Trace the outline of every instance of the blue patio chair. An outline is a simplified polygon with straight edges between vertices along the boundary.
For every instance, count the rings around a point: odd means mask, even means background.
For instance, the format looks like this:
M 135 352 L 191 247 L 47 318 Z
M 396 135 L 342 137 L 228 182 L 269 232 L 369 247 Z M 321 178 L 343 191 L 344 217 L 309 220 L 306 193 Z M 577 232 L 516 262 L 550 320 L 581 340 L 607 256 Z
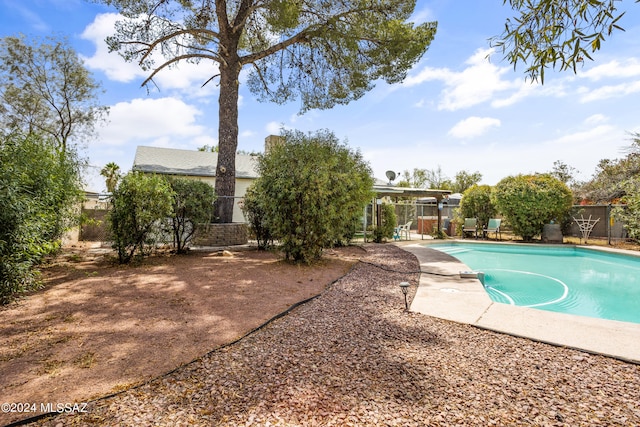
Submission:
M 501 219 L 493 218 L 491 220 L 490 218 L 487 227 L 483 229 L 483 238 L 487 238 L 489 233 L 495 233 L 495 239 L 497 240 L 499 235 L 501 240 L 500 226 L 501 224 Z
M 477 222 L 478 222 L 477 218 L 465 218 L 462 230 L 462 236 L 463 240 L 465 238 L 467 233 L 473 233 L 473 234 L 477 240 L 478 236 L 478 231 Z

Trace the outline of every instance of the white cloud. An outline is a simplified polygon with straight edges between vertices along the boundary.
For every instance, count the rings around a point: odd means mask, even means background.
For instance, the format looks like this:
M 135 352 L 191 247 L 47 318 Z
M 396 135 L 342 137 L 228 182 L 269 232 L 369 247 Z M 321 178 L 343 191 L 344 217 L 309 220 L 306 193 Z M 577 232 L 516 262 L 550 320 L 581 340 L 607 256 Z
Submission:
M 426 82 L 436 80 L 442 81 L 444 87 L 439 98 L 438 110 L 455 111 L 489 101 L 501 92 L 520 88 L 523 92 L 520 97 L 514 98 L 509 101 L 503 101 L 503 105 L 509 105 L 529 93 L 522 88 L 526 88 L 518 80 L 508 81 L 501 78 L 511 69 L 506 67 L 500 68 L 492 64 L 487 58 L 494 52 L 490 49 L 479 49 L 464 63 L 468 66 L 459 73 L 446 68 L 439 69 L 427 67 L 415 75 L 409 76 L 405 79 L 403 86 L 411 87 Z
M 433 11 L 427 7 L 425 7 L 419 10 L 414 10 L 414 14 L 410 17 L 409 21 L 419 24 L 434 21 L 435 19 Z
M 175 144 L 172 144 L 170 138 L 166 136 L 162 136 L 151 140 L 144 145 L 146 145 L 155 147 L 166 148 L 176 148 Z
M 184 149 L 194 150 L 204 146 L 214 146 L 218 145 L 218 139 L 207 135 L 200 135 L 193 138 L 184 139 L 180 139 L 174 136 L 169 135 L 165 136 L 161 136 L 150 140 L 143 145 L 163 148 Z
M 543 86 L 535 82 L 525 81 L 523 78 L 520 82 L 514 80 L 513 87 L 515 91 L 504 98 L 498 98 L 498 94 L 494 95 L 495 100 L 491 101 L 491 106 L 495 108 L 502 108 L 511 106 L 527 98 L 536 96 L 539 97 L 562 97 L 567 95 L 566 90 L 562 84 L 557 82 L 548 82 Z
M 299 114 L 295 113 L 293 114 L 291 114 L 289 118 L 290 123 L 292 124 L 296 123 L 301 116 Z
M 265 129 L 268 135 L 279 135 L 281 129 L 284 125 L 283 123 L 277 122 L 273 122 L 273 121 L 268 123 L 265 127 Z
M 606 122 L 609 120 L 608 117 L 602 114 L 594 114 L 594 115 L 587 117 L 583 122 L 587 125 L 593 125 Z
M 424 69 L 415 75 L 408 75 L 405 79 L 401 84 L 403 86 L 410 87 L 414 86 L 419 85 L 425 82 L 435 80 L 446 80 L 450 74 L 454 73 L 447 68 L 439 68 L 425 67 Z
M 599 65 L 593 67 L 586 71 L 579 73 L 578 77 L 594 81 L 598 81 L 602 79 L 606 79 L 609 80 L 613 78 L 631 78 L 640 76 L 640 61 L 636 58 L 629 58 L 622 61 L 615 60 Z
M 491 127 L 499 127 L 501 124 L 500 120 L 488 117 L 477 117 L 470 117 L 459 122 L 448 132 L 448 135 L 458 138 L 467 138 L 480 136 L 488 131 Z
M 111 107 L 108 124 L 99 130 L 100 142 L 107 145 L 132 145 L 151 144 L 165 146 L 163 140 L 175 148 L 182 147 L 197 146 L 198 141 L 208 141 L 212 139 L 206 128 L 196 123 L 196 119 L 201 113 L 198 109 L 175 98 L 162 98 L 160 99 L 134 99 L 128 102 L 120 102 Z
M 592 175 L 600 161 L 607 158 L 618 157 L 625 144 L 624 140 L 625 136 L 624 132 L 617 128 L 606 124 L 601 124 L 591 127 L 594 123 L 590 121 L 591 117 L 584 122 L 587 128 L 543 142 L 538 148 L 539 152 L 545 153 L 547 157 L 553 156 L 552 161 L 559 160 L 577 169 L 581 176 L 576 178 L 586 180 Z
M 525 98 L 531 95 L 535 87 L 530 84 L 523 83 L 518 90 L 511 94 L 505 98 L 498 98 L 490 102 L 492 107 L 498 108 L 502 108 L 510 106 L 515 104 Z
M 545 138 L 544 134 L 539 138 L 523 135 L 523 139 L 504 140 L 499 137 L 479 136 L 471 145 L 439 137 L 426 137 L 407 146 L 402 146 L 402 151 L 411 155 L 398 156 L 398 147 L 394 146 L 373 148 L 363 147 L 363 155 L 377 173 L 378 177 L 384 179 L 384 171 L 390 169 L 396 171 L 410 170 L 415 167 L 431 170 L 441 164 L 444 175 L 451 178 L 459 171 L 480 171 L 483 176 L 482 183 L 493 185 L 505 177 L 520 174 L 542 173 L 552 171 L 554 161 L 560 160 L 578 170 L 577 179 L 586 180 L 592 175 L 600 160 L 613 157 L 620 157 L 621 150 L 628 144 L 628 134 L 622 130 L 607 124 L 607 117 L 597 114 L 585 118 L 574 133 L 565 131 L 557 137 Z M 462 121 L 456 125 L 461 133 L 477 131 L 486 130 L 500 125 L 496 119 L 476 117 Z
M 216 79 L 209 81 L 204 87 L 203 85 L 212 77 L 218 74 L 218 64 L 211 61 L 207 61 L 203 60 L 198 63 L 192 63 L 182 62 L 174 67 L 165 69 L 159 72 L 154 78 L 160 89 L 174 89 L 186 92 L 191 96 L 202 97 L 206 97 L 218 91 L 216 84 Z M 239 98 L 239 106 L 243 100 Z
M 596 89 L 585 87 L 581 87 L 577 92 L 582 95 L 580 97 L 580 102 L 584 103 L 602 100 L 612 98 L 618 98 L 634 94 L 640 92 L 640 80 L 638 81 L 621 83 L 617 85 L 609 85 L 600 87 Z
M 583 103 L 591 102 L 614 98 L 620 98 L 640 92 L 640 60 L 636 58 L 628 58 L 621 60 L 613 60 L 606 63 L 595 66 L 585 71 L 578 73 L 577 77 L 583 81 L 588 81 L 592 83 L 590 86 L 582 86 L 577 89 L 579 96 L 579 101 Z M 609 83 L 599 87 L 593 85 L 593 84 L 602 81 Z
M 115 25 L 117 21 L 124 19 L 121 15 L 112 13 L 97 14 L 93 22 L 87 26 L 81 37 L 94 43 L 96 47 L 96 53 L 90 57 L 84 57 L 85 64 L 91 69 L 103 71 L 110 80 L 127 83 L 137 79 L 141 82 L 149 76 L 151 72 L 142 70 L 136 62 L 127 62 L 115 52 L 109 53 L 105 39 L 115 33 Z M 218 75 L 218 64 L 213 61 L 202 60 L 198 63 L 191 63 L 183 61 L 170 68 L 163 69 L 154 77 L 154 81 L 161 90 L 176 90 L 184 92 L 193 97 L 207 97 L 218 90 L 213 80 L 202 87 L 212 76 Z M 151 56 L 159 66 L 167 60 L 158 53 Z
M 484 50 L 478 50 L 466 63 L 471 65 L 461 72 L 453 75 L 445 82 L 447 87 L 443 93 L 443 99 L 438 108 L 453 111 L 463 108 L 470 107 L 491 100 L 496 94 L 505 90 L 509 90 L 519 86 L 520 84 L 503 80 L 500 78 L 510 69 L 506 68 L 499 68 L 489 62 L 485 57 L 491 52 Z
M 602 133 L 604 128 L 591 134 L 585 131 L 575 135 L 567 135 L 556 140 L 532 144 L 511 144 L 503 142 L 474 144 L 462 147 L 458 144 L 430 144 L 419 146 L 404 147 L 403 150 L 411 153 L 410 159 L 429 159 L 419 163 L 397 155 L 397 148 L 363 149 L 363 155 L 377 173 L 376 177 L 384 179 L 384 170 L 404 171 L 416 167 L 432 170 L 439 164 L 445 176 L 453 178 L 458 171 L 480 171 L 483 177 L 482 184 L 494 185 L 507 176 L 548 172 L 552 170 L 554 161 L 560 160 L 578 170 L 577 180 L 585 180 L 590 177 L 601 159 L 606 158 L 612 153 L 619 153 L 624 144 L 620 144 L 621 135 Z
M 289 130 L 293 130 L 297 128 L 291 125 L 293 124 L 288 124 L 284 122 L 270 121 L 265 127 L 266 135 L 280 135 L 282 129 Z
M 601 125 L 585 130 L 568 134 L 550 141 L 549 144 L 555 146 L 569 145 L 576 150 L 576 155 L 580 154 L 581 151 L 592 144 L 596 143 L 601 144 L 605 141 L 611 138 L 611 136 L 615 131 L 614 127 L 606 125 Z
M 92 23 L 87 26 L 81 36 L 82 38 L 93 42 L 96 47 L 96 53 L 92 56 L 83 58 L 86 65 L 91 69 L 103 71 L 110 80 L 127 83 L 137 78 L 145 77 L 145 72 L 135 63 L 128 63 L 115 52 L 109 53 L 107 45 L 105 41 L 106 37 L 114 34 L 116 21 L 122 18 L 120 15 L 111 13 L 97 15 Z

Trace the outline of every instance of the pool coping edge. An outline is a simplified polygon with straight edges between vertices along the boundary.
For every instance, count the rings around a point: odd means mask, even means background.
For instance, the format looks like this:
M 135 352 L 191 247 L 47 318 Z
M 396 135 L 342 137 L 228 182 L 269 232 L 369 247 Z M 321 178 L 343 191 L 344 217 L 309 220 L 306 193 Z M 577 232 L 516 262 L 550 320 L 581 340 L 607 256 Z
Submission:
M 428 244 L 402 245 L 403 249 L 415 255 L 420 263 L 421 272 L 419 285 L 410 308 L 411 311 L 488 330 L 591 353 L 598 354 L 632 363 L 640 364 L 640 324 L 592 318 L 496 303 L 491 300 L 478 279 L 468 278 L 460 278 L 460 271 L 470 270 L 466 265 L 450 255 L 428 248 Z

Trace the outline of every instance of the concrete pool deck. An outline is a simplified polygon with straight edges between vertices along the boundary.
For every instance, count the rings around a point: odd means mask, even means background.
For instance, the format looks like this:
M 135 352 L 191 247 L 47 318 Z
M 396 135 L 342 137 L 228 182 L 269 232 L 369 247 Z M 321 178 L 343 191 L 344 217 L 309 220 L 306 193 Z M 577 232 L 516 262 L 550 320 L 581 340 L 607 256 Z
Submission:
M 479 280 L 474 278 L 460 278 L 460 272 L 470 270 L 467 266 L 452 256 L 428 247 L 424 244 L 408 242 L 399 246 L 418 257 L 421 271 L 419 286 L 410 308 L 412 311 L 456 322 L 463 323 L 486 329 L 556 345 L 578 349 L 591 353 L 600 354 L 635 363 L 640 363 L 640 324 L 592 318 L 565 314 L 493 302 L 488 296 Z

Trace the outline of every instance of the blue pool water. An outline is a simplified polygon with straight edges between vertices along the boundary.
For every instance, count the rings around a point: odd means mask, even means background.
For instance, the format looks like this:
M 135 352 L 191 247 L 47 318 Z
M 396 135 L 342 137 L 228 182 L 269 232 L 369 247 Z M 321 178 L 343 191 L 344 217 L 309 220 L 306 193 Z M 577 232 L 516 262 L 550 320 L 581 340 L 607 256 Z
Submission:
M 450 254 L 475 271 L 483 272 L 485 288 L 492 301 L 564 313 L 621 321 L 640 323 L 640 258 L 575 247 L 558 247 L 505 244 L 434 244 L 427 246 Z

